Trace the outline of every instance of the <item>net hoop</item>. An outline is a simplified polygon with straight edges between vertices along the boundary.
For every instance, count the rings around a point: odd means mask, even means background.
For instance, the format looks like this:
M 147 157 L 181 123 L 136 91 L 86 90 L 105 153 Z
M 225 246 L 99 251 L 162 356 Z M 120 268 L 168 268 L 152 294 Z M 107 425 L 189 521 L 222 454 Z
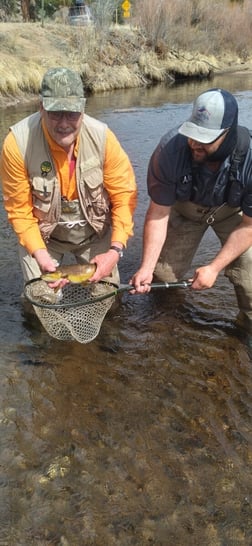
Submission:
M 88 283 L 84 285 L 80 284 L 74 284 L 70 283 L 65 286 L 64 289 L 57 292 L 49 287 L 47 283 L 40 278 L 35 278 L 30 280 L 25 284 L 24 291 L 24 295 L 26 298 L 32 305 L 46 309 L 75 308 L 85 305 L 93 304 L 95 302 L 115 296 L 120 290 L 117 284 L 101 280 L 97 283 Z

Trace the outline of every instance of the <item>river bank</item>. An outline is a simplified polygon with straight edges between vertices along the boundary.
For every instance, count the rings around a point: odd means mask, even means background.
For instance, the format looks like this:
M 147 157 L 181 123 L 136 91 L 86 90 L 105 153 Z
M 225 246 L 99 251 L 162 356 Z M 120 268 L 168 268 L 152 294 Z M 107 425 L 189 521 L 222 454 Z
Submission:
M 105 36 L 98 35 L 96 29 L 92 27 L 72 27 L 66 24 L 54 23 L 48 23 L 43 27 L 38 23 L 0 23 L 0 41 L 1 49 L 0 72 L 0 107 L 4 107 L 30 100 L 37 97 L 42 76 L 47 69 L 53 66 L 65 66 L 75 69 L 81 73 L 86 94 L 91 94 L 118 89 L 149 86 L 159 83 L 166 83 L 171 86 L 175 81 L 190 78 L 210 79 L 213 74 L 225 72 L 250 71 L 252 67 L 252 55 L 247 57 L 246 62 L 234 54 L 226 52 L 219 57 L 203 55 L 199 53 L 177 50 L 170 50 L 166 52 L 154 52 L 140 33 L 126 26 L 114 27 Z

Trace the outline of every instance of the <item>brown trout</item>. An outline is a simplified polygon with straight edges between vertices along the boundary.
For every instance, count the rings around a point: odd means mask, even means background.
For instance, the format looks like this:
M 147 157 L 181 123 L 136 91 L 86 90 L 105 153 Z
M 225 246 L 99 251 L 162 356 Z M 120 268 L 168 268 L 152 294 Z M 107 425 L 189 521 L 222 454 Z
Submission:
M 41 279 L 49 283 L 62 279 L 68 279 L 72 283 L 85 283 L 92 277 L 96 270 L 96 264 L 87 263 L 89 264 L 76 264 L 64 265 L 57 267 L 55 271 L 46 273 L 41 275 Z

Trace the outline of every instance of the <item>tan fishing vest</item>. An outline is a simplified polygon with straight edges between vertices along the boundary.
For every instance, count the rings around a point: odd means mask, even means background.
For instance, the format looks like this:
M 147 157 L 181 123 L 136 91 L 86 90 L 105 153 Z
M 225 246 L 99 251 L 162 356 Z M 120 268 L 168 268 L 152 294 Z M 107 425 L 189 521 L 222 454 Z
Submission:
M 19 122 L 11 127 L 20 151 L 24 159 L 25 166 L 28 172 L 32 195 L 34 216 L 38 218 L 40 230 L 43 238 L 46 243 L 53 231 L 57 231 L 62 219 L 67 204 L 61 197 L 60 185 L 49 146 L 43 132 L 40 113 L 37 112 Z M 88 223 L 100 237 L 107 230 L 111 222 L 109 197 L 103 183 L 103 167 L 105 152 L 106 133 L 107 125 L 85 114 L 80 134 L 80 142 L 76 166 L 76 176 L 78 196 L 79 200 L 75 202 L 75 219 L 79 216 L 80 224 Z M 69 226 L 73 217 L 70 212 Z M 72 204 L 74 208 L 74 202 L 66 202 Z

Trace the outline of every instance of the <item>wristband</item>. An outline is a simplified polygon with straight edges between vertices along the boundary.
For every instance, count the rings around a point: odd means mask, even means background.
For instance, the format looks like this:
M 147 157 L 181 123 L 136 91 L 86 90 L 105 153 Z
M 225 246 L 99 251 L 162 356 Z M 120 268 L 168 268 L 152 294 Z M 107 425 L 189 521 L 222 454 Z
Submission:
M 123 255 L 123 250 L 120 248 L 116 246 L 113 245 L 109 248 L 112 250 L 116 251 L 118 254 L 120 258 L 122 258 L 124 254 Z

